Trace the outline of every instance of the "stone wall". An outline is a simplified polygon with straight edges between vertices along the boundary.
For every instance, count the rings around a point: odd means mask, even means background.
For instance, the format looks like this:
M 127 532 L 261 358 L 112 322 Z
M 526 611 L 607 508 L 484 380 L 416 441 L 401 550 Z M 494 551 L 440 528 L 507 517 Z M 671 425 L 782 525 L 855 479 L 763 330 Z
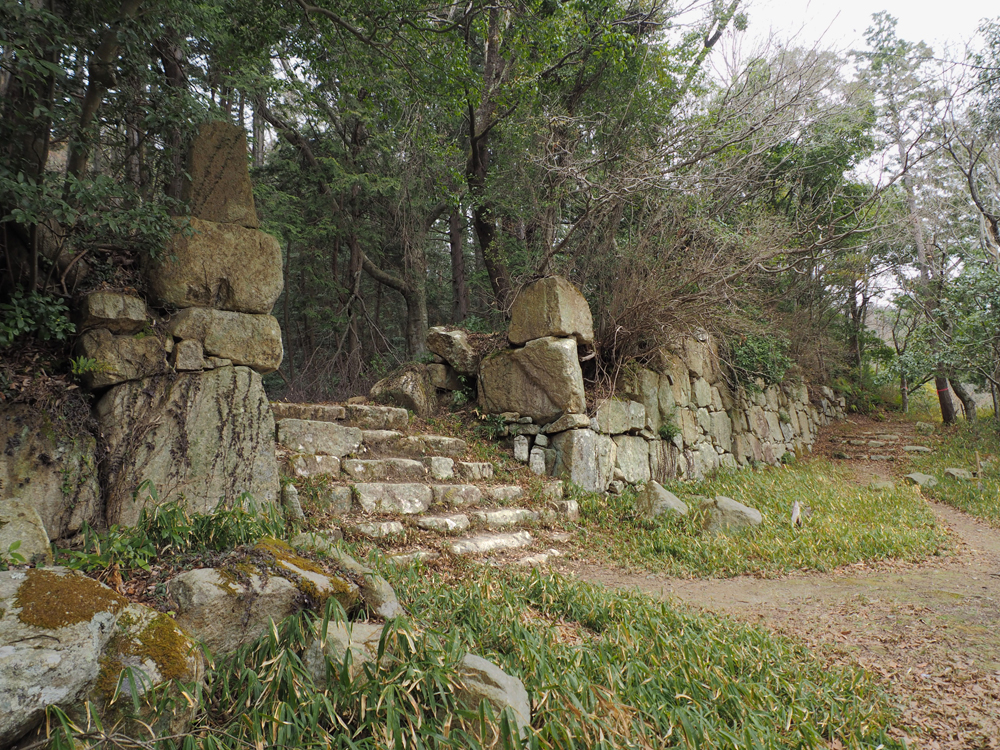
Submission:
M 685 338 L 672 348 L 664 348 L 649 367 L 632 367 L 619 378 L 613 398 L 587 405 L 577 347 L 593 344 L 592 316 L 583 295 L 565 279 L 551 277 L 528 284 L 513 303 L 510 347 L 483 360 L 479 375 L 479 400 L 484 411 L 504 416 L 504 434 L 512 439 L 515 456 L 529 465 L 535 473 L 559 476 L 589 491 L 621 491 L 625 485 L 678 478 L 695 480 L 721 467 L 736 468 L 756 463 L 778 464 L 787 453 L 809 452 L 819 427 L 844 415 L 845 402 L 826 387 L 810 388 L 803 384 L 764 385 L 734 393 L 725 379 L 716 344 L 708 334 Z

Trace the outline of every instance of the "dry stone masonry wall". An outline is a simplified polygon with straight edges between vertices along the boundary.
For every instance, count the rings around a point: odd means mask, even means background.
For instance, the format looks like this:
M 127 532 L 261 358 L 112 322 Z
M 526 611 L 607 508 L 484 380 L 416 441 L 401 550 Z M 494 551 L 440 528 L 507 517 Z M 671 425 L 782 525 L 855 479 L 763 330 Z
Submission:
M 487 357 L 479 367 L 479 401 L 485 412 L 504 417 L 503 435 L 511 438 L 515 456 L 537 473 L 561 477 L 588 491 L 621 491 L 625 485 L 672 479 L 698 479 L 717 469 L 780 462 L 786 454 L 811 450 L 818 427 L 844 415 L 845 402 L 827 387 L 811 388 L 801 384 L 763 385 L 735 394 L 724 377 L 716 343 L 708 334 L 688 337 L 672 348 L 664 348 L 651 366 L 631 368 L 619 380 L 614 397 L 588 406 L 584 392 L 579 347 L 593 345 L 592 315 L 582 294 L 564 278 L 550 277 L 533 282 L 523 289 L 514 302 L 509 337 L 512 347 Z M 448 362 L 461 356 L 442 344 L 449 332 L 435 328 L 428 340 L 433 350 Z

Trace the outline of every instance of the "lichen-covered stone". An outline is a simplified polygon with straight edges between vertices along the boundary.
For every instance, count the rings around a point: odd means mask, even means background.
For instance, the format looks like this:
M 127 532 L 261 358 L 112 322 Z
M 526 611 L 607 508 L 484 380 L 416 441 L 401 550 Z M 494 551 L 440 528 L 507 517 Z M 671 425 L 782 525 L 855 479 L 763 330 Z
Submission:
M 508 338 L 512 344 L 517 345 L 545 337 L 572 337 L 580 344 L 592 344 L 594 340 L 593 321 L 588 303 L 578 289 L 565 278 L 554 276 L 535 281 L 525 286 L 515 298 L 511 311 L 511 322 L 508 333 Z
M 48 537 L 42 521 L 34 507 L 25 501 L 16 499 L 0 499 L 0 560 L 4 557 L 9 550 L 16 546 L 15 552 L 28 562 L 47 564 L 52 564 L 52 555 Z
M 762 521 L 762 514 L 757 510 L 724 496 L 718 496 L 713 499 L 708 499 L 702 502 L 700 507 L 705 516 L 704 525 L 705 531 L 710 534 L 717 534 L 760 525 Z
M 421 513 L 429 508 L 433 500 L 432 488 L 426 485 L 415 483 L 356 483 L 354 487 L 355 496 L 362 509 L 369 513 L 388 513 L 411 514 Z M 418 464 L 422 470 L 423 465 Z
M 191 144 L 187 161 L 188 178 L 183 183 L 181 198 L 187 203 L 191 216 L 214 222 L 235 224 L 250 228 L 258 228 L 258 223 L 247 160 L 248 153 L 246 135 L 242 128 L 223 121 L 210 121 L 202 124 Z
M 323 421 L 334 422 L 345 419 L 347 414 L 345 407 L 337 404 L 292 403 L 282 402 L 271 402 L 271 407 L 276 421 L 287 418 L 314 421 Z
M 93 328 L 105 328 L 116 334 L 132 334 L 141 330 L 147 323 L 146 303 L 140 298 L 120 293 L 105 291 L 96 291 L 85 295 L 80 306 L 77 329 L 81 331 Z
M 655 481 L 649 481 L 636 497 L 636 508 L 640 516 L 646 518 L 653 518 L 666 514 L 673 514 L 684 516 L 689 512 L 686 504 Z
M 342 668 L 347 664 L 349 679 L 363 682 L 367 680 L 365 665 L 374 662 L 377 657 L 384 625 L 364 622 L 330 622 L 327 627 L 325 639 L 315 638 L 306 648 L 302 657 L 303 664 L 317 686 L 324 687 L 332 683 L 338 685 Z M 332 675 L 328 675 L 328 660 L 334 669 Z M 348 664 L 348 653 L 351 659 Z
M 442 364 L 428 364 L 425 367 L 429 380 L 434 387 L 441 390 L 458 391 L 463 390 L 463 385 L 459 378 L 458 374 L 453 368 L 448 365 Z
M 467 333 L 462 330 L 450 330 L 439 326 L 428 329 L 426 341 L 429 350 L 442 358 L 460 375 L 473 376 L 478 373 L 479 363 L 479 358 L 469 342 Z
M 617 456 L 617 447 L 610 437 L 598 434 L 588 429 L 566 431 L 553 436 L 552 444 L 557 456 L 554 474 L 576 485 L 587 492 L 604 492 L 612 479 Z
M 433 415 L 437 411 L 438 403 L 435 386 L 426 365 L 418 364 L 411 364 L 376 383 L 369 392 L 369 397 L 374 401 L 385 404 L 389 404 L 409 410 L 423 418 Z
M 43 409 L 23 404 L 0 407 L 0 501 L 15 499 L 25 502 L 36 510 L 50 540 L 62 539 L 79 532 L 84 521 L 97 524 L 100 501 L 95 438 L 88 434 L 70 429 Z
M 582 374 L 577 355 L 577 345 L 573 339 L 546 337 L 529 341 L 523 348 L 501 351 L 485 359 L 481 364 L 479 381 L 481 402 L 487 413 L 517 412 L 542 425 L 555 421 L 566 413 L 582 413 L 587 410 Z
M 617 447 L 615 465 L 620 468 L 624 476 L 624 481 L 630 484 L 640 483 L 649 481 L 650 477 L 649 452 L 646 439 L 639 436 L 617 435 L 612 439 Z
M 280 327 L 274 316 L 249 314 L 218 310 L 202 307 L 192 307 L 178 311 L 167 324 L 167 331 L 176 338 L 201 342 L 205 354 L 230 360 L 234 365 L 250 367 L 263 374 L 275 371 L 281 364 L 283 353 Z
M 255 229 L 192 218 L 190 224 L 191 235 L 178 231 L 161 254 L 147 265 L 146 275 L 151 293 L 161 306 L 182 308 L 199 306 L 252 314 L 269 314 L 283 287 L 281 248 L 273 236 Z
M 293 419 L 282 419 L 277 424 L 277 442 L 288 449 L 299 453 L 328 455 L 340 458 L 353 454 L 359 449 L 362 441 L 362 431 L 355 427 L 346 427 L 336 423 Z
M 516 724 L 519 735 L 522 739 L 526 737 L 531 724 L 531 705 L 526 689 L 520 680 L 505 672 L 496 665 L 477 655 L 467 654 L 462 660 L 457 669 L 458 679 L 455 690 L 456 698 L 469 709 L 476 710 L 484 700 L 498 713 L 505 710 L 509 710 Z
M 87 696 L 98 679 L 101 655 L 127 602 L 112 590 L 80 573 L 62 568 L 0 571 L 0 747 L 8 747 L 35 727 L 43 718 L 46 706 L 53 705 L 68 708 Z
M 180 371 L 198 371 L 204 369 L 206 364 L 204 354 L 203 346 L 200 341 L 192 339 L 193 340 L 184 340 L 177 342 L 173 349 L 172 356 L 172 363 L 175 370 Z
M 406 408 L 349 403 L 346 407 L 346 415 L 349 422 L 363 430 L 372 431 L 398 431 L 407 429 L 409 418 Z M 375 436 L 365 436 L 365 443 L 377 442 Z M 387 435 L 383 437 L 392 437 Z
M 137 380 L 166 371 L 166 353 L 163 342 L 157 336 L 116 336 L 107 329 L 99 328 L 86 331 L 78 340 L 76 348 L 78 355 L 96 362 L 96 367 L 85 371 L 82 378 L 89 389 L 103 388 L 120 383 Z
M 259 505 L 278 502 L 279 476 L 274 450 L 274 420 L 258 374 L 244 367 L 227 367 L 200 373 L 180 374 L 122 384 L 109 391 L 95 408 L 106 452 L 105 479 L 108 524 L 135 525 L 143 507 L 158 501 L 145 493 L 137 494 L 140 484 L 149 479 L 155 489 L 159 503 L 183 497 L 190 512 L 209 513 L 218 506 L 233 507 L 245 492 Z

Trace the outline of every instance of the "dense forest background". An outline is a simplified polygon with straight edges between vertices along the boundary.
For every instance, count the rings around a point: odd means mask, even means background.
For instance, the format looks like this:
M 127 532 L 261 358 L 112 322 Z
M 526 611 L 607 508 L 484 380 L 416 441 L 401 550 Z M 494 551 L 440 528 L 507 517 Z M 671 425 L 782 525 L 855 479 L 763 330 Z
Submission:
M 750 50 L 740 44 L 749 20 L 740 0 L 712 0 L 699 5 L 613 0 L 439 3 L 404 0 L 207 0 L 200 2 L 124 0 L 0 0 L 0 391 L 7 400 L 37 398 L 39 383 L 68 383 L 89 364 L 72 355 L 74 298 L 96 287 L 143 290 L 143 260 L 161 253 L 185 208 L 182 193 L 186 149 L 201 122 L 226 119 L 247 129 L 261 226 L 279 238 L 284 253 L 285 290 L 274 312 L 284 331 L 285 361 L 267 383 L 273 395 L 324 400 L 358 393 L 403 361 L 424 357 L 427 326 L 452 323 L 483 334 L 503 330 L 512 298 L 525 281 L 560 272 L 580 287 L 594 310 L 597 337 L 587 376 L 608 383 L 626 362 L 646 359 L 673 337 L 701 329 L 718 335 L 735 378 L 777 380 L 790 374 L 839 385 L 857 410 L 877 409 L 880 399 L 907 400 L 924 382 L 936 382 L 943 419 L 955 420 L 954 391 L 967 418 L 975 418 L 974 388 L 995 394 L 1000 375 L 1000 109 L 1000 23 L 969 30 L 970 49 L 945 55 L 897 36 L 892 16 L 875 14 L 863 48 L 845 56 L 771 42 Z

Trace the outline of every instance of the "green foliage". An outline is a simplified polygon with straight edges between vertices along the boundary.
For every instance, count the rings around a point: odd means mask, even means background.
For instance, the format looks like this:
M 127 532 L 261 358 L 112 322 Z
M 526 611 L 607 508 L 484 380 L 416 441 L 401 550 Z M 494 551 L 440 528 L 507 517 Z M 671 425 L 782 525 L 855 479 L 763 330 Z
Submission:
M 667 441 L 671 441 L 679 435 L 681 434 L 681 428 L 677 425 L 675 416 L 672 411 L 669 417 L 659 426 L 658 433 L 660 438 Z
M 719 474 L 705 481 L 672 485 L 668 488 L 694 508 L 687 516 L 647 520 L 637 516 L 634 494 L 629 490 L 619 496 L 584 496 L 581 500 L 580 543 L 591 553 L 620 565 L 634 566 L 678 576 L 776 575 L 802 569 L 824 571 L 856 562 L 886 559 L 914 560 L 944 551 L 948 545 L 947 537 L 922 499 L 905 486 L 889 491 L 859 490 L 848 471 L 823 461 L 814 460 L 804 463 Z M 763 515 L 762 526 L 732 535 L 709 536 L 702 532 L 703 518 L 695 497 L 723 495 L 758 509 Z M 796 530 L 789 525 L 791 506 L 796 499 L 814 512 L 804 528 Z
M 0 570 L 8 570 L 10 565 L 20 565 L 25 563 L 26 559 L 22 554 L 17 551 L 22 544 L 21 540 L 16 540 L 9 544 L 6 552 L 0 552 Z
M 9 347 L 19 335 L 34 335 L 45 341 L 66 341 L 71 333 L 75 333 L 75 327 L 68 317 L 69 312 L 66 304 L 62 299 L 33 290 L 27 293 L 17 288 L 11 295 L 9 302 L 0 303 L 0 348 Z
M 210 514 L 190 513 L 181 499 L 160 503 L 155 488 L 145 481 L 136 493 L 136 498 L 145 491 L 147 502 L 135 527 L 111 526 L 107 531 L 97 532 L 85 524 L 83 550 L 64 551 L 69 568 L 90 571 L 116 568 L 124 572 L 133 569 L 149 570 L 151 562 L 166 553 L 176 554 L 190 552 L 225 551 L 241 545 L 251 544 L 264 537 L 283 537 L 285 530 L 284 520 L 276 506 L 258 507 L 247 494 L 242 495 L 232 508 L 219 508 Z
M 765 387 L 782 383 L 786 373 L 793 363 L 788 355 L 788 342 L 784 338 L 750 333 L 729 341 L 729 364 L 738 382 L 750 392 L 760 392 L 760 387 L 755 380 L 762 380 Z
M 71 373 L 75 378 L 80 378 L 88 374 L 102 372 L 107 368 L 107 364 L 93 358 L 80 355 L 70 359 L 70 367 Z

